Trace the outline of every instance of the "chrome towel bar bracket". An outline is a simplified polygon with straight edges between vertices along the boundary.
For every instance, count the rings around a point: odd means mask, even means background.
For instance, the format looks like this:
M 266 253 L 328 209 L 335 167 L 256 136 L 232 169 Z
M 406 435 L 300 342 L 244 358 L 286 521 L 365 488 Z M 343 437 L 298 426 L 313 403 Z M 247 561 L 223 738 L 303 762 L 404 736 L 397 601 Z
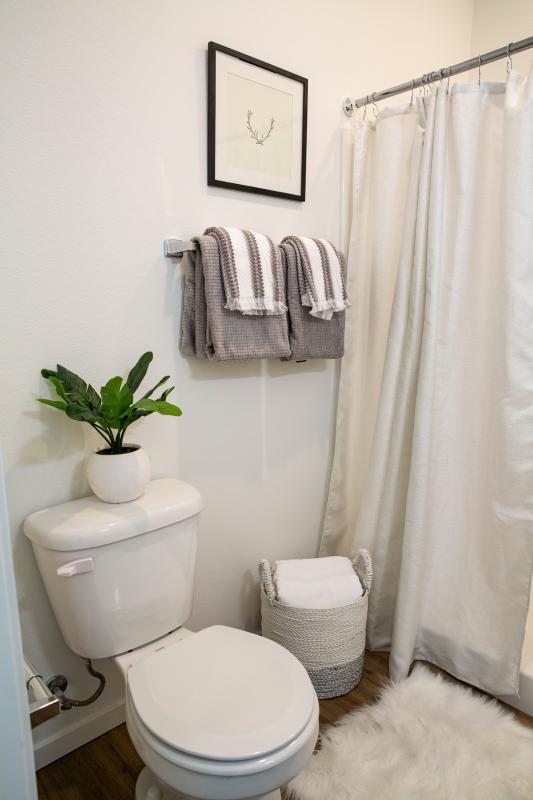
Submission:
M 164 256 L 172 258 L 181 258 L 185 252 L 192 252 L 197 250 L 197 246 L 196 243 L 189 240 L 171 239 L 164 239 Z

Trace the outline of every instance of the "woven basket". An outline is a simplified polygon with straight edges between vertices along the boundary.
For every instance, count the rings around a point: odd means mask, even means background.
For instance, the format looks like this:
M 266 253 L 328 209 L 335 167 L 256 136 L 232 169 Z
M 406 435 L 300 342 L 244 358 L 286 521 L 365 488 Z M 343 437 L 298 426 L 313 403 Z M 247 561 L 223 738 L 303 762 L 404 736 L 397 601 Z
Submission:
M 329 609 L 311 609 L 297 608 L 282 604 L 276 600 L 270 564 L 266 559 L 261 559 L 259 566 L 261 586 L 262 635 L 282 645 L 296 656 L 306 668 L 317 694 L 320 699 L 336 697 L 351 691 L 359 682 L 363 673 L 368 605 L 368 596 L 371 586 L 373 574 L 371 558 L 367 550 L 360 549 L 352 564 L 362 583 L 364 591 L 363 597 L 348 605 Z

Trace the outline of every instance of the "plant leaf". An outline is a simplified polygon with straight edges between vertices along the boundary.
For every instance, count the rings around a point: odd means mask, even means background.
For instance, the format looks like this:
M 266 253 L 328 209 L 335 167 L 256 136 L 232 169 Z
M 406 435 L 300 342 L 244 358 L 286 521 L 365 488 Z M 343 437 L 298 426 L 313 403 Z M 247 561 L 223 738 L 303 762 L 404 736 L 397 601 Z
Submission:
M 65 410 L 67 415 L 73 420 L 87 422 L 93 424 L 102 424 L 102 421 L 96 413 L 86 406 L 73 402 L 67 405 Z
M 54 387 L 57 394 L 63 401 L 68 402 L 68 399 L 63 385 L 59 378 L 54 374 L 50 374 L 48 379 Z
M 167 375 L 162 378 L 159 382 L 140 399 L 142 400 L 147 399 L 152 395 L 154 391 L 158 388 L 164 383 L 169 380 L 170 376 Z
M 144 416 L 148 416 L 154 412 L 151 410 L 146 410 L 138 409 L 131 405 L 127 415 L 121 419 L 121 427 L 124 429 Z
M 87 385 L 81 377 L 62 366 L 58 364 L 57 367 L 57 377 L 61 382 L 67 395 L 74 395 L 80 398 L 87 399 Z
M 45 398 L 37 398 L 37 401 L 41 403 L 58 409 L 66 412 L 67 407 L 67 403 L 62 401 L 52 400 Z
M 153 413 L 159 413 L 163 415 L 181 416 L 182 412 L 178 407 L 171 403 L 159 400 L 143 399 L 134 404 L 133 403 L 133 408 L 144 410 Z
M 165 401 L 169 395 L 174 389 L 175 387 L 173 386 L 169 388 L 168 388 L 163 392 L 159 398 L 156 398 L 160 401 Z
M 91 408 L 95 410 L 99 410 L 101 406 L 102 402 L 100 397 L 92 385 L 89 384 L 87 387 L 87 400 Z
M 127 376 L 126 383 L 133 395 L 138 388 L 145 376 L 149 365 L 153 358 L 153 353 L 149 351 L 142 355 Z
M 131 390 L 127 384 L 122 385 L 122 379 L 119 375 L 110 379 L 101 390 L 102 403 L 100 411 L 108 427 L 117 428 L 121 427 L 120 417 L 126 414 L 133 401 L 133 396 Z

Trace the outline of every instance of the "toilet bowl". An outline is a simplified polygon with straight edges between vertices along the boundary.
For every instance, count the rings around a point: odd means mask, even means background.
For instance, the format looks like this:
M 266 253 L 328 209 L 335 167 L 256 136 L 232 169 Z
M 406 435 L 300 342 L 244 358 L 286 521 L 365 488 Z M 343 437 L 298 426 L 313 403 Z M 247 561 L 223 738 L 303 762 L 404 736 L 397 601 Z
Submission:
M 222 626 L 214 626 L 177 641 L 159 641 L 144 658 L 135 653 L 115 658 L 126 679 L 126 722 L 131 739 L 146 766 L 137 783 L 136 800 L 173 800 L 177 798 L 197 798 L 201 800 L 240 800 L 246 798 L 277 798 L 281 787 L 301 770 L 313 751 L 318 733 L 318 703 L 315 692 L 303 667 L 290 653 L 275 643 L 252 634 Z
M 176 800 L 181 797 L 202 800 L 273 800 L 280 797 L 279 788 L 301 770 L 314 749 L 318 733 L 318 700 L 305 669 L 293 655 L 273 641 L 237 629 L 216 625 L 194 634 L 182 626 L 191 615 L 201 497 L 195 487 L 173 478 L 150 481 L 143 496 L 132 502 L 114 505 L 90 496 L 37 512 L 26 519 L 24 529 L 32 544 L 45 587 L 65 641 L 74 652 L 87 659 L 112 658 L 124 676 L 126 691 L 126 721 L 131 738 L 146 766 L 137 783 L 136 800 Z

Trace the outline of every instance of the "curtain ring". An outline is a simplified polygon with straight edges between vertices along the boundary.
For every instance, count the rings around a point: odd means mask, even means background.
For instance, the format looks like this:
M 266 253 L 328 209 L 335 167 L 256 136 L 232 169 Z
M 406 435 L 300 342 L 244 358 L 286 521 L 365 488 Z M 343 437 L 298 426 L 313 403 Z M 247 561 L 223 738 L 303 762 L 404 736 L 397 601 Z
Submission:
M 512 58 L 510 54 L 510 48 L 513 43 L 509 43 L 507 46 L 507 74 L 508 76 L 513 67 Z
M 478 85 L 480 85 L 481 81 L 481 73 L 482 59 L 481 55 L 478 55 Z
M 375 91 L 371 96 L 373 106 L 374 114 L 374 115 L 376 119 L 379 112 L 379 110 L 375 100 Z

